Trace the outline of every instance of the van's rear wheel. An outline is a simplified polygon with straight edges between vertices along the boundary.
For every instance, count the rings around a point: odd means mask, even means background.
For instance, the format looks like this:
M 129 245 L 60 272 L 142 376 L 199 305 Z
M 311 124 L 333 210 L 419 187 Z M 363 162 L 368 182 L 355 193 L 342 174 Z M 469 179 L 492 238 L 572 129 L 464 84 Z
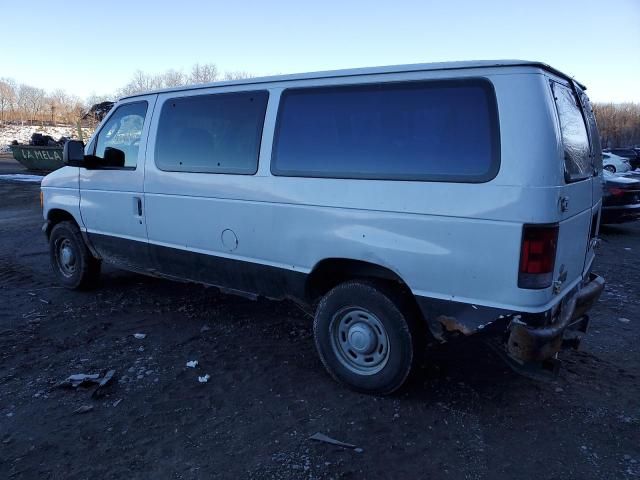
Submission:
M 100 273 L 101 262 L 92 256 L 84 242 L 79 228 L 73 222 L 62 222 L 55 225 L 52 230 L 49 239 L 50 257 L 53 270 L 58 282 L 69 289 L 85 289 L 95 285 Z
M 374 284 L 357 281 L 350 281 L 339 285 L 326 294 L 322 299 L 317 309 L 314 324 L 314 333 L 316 346 L 324 366 L 335 379 L 358 391 L 377 394 L 389 394 L 401 387 L 411 371 L 414 355 L 414 343 L 410 326 L 410 320 L 403 307 L 399 297 Z

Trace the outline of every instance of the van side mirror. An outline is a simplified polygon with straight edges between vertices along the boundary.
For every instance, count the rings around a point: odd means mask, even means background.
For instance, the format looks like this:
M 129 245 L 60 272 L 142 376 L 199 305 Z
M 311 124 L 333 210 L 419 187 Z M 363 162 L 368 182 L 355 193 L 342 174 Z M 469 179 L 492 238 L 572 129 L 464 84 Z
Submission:
M 69 140 L 64 144 L 63 151 L 63 161 L 66 165 L 71 166 L 80 167 L 84 166 L 84 162 L 85 158 L 84 153 L 84 143 L 80 141 L 74 140 Z

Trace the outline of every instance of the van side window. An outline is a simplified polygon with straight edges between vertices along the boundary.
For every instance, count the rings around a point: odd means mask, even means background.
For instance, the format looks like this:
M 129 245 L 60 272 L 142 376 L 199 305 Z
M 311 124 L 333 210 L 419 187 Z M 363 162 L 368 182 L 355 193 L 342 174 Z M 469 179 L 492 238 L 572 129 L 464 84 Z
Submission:
M 593 172 L 593 168 L 590 157 L 590 146 L 586 127 L 577 98 L 571 89 L 552 81 L 552 86 L 559 119 L 564 151 L 565 173 L 569 181 L 579 180 L 590 177 Z
M 165 102 L 160 113 L 155 154 L 155 161 L 158 168 L 167 171 L 215 173 L 256 174 L 261 138 L 268 97 L 268 91 L 252 91 L 235 93 L 201 95 L 170 99 Z
M 95 161 L 98 167 L 113 168 L 124 168 L 135 169 L 137 164 L 139 146 L 148 105 L 146 101 L 122 105 L 116 109 L 99 132 L 96 143 L 95 156 Z
M 289 89 L 283 92 L 278 116 L 272 160 L 272 172 L 276 175 L 318 177 L 469 182 L 485 182 L 495 177 L 499 169 L 500 151 L 498 116 L 494 90 L 490 82 L 483 79 L 375 84 L 350 86 Z

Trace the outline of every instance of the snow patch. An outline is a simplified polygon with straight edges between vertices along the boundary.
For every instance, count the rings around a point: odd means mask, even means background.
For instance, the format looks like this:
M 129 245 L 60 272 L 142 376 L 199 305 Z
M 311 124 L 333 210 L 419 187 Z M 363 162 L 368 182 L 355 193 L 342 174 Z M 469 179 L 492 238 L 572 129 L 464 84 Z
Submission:
M 12 125 L 6 125 L 0 126 L 0 151 L 4 152 L 9 151 L 8 146 L 15 140 L 22 144 L 28 144 L 33 133 L 40 133 L 51 136 L 56 140 L 63 136 L 69 138 L 77 139 L 77 128 L 74 126 L 50 126 Z M 86 142 L 94 130 L 87 128 L 82 128 L 84 138 Z
M 26 174 L 0 174 L 0 180 L 7 180 L 23 182 L 36 183 L 40 183 L 45 176 Z

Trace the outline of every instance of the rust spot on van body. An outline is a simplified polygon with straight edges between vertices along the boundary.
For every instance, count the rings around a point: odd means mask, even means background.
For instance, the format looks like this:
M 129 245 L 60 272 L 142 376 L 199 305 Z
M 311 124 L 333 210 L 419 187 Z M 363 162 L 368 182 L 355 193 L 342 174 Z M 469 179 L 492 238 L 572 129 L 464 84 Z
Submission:
M 459 321 L 454 317 L 444 315 L 440 315 L 435 319 L 440 323 L 444 329 L 444 331 L 452 333 L 458 332 L 466 336 L 471 335 L 477 331 L 477 328 L 473 328 Z

